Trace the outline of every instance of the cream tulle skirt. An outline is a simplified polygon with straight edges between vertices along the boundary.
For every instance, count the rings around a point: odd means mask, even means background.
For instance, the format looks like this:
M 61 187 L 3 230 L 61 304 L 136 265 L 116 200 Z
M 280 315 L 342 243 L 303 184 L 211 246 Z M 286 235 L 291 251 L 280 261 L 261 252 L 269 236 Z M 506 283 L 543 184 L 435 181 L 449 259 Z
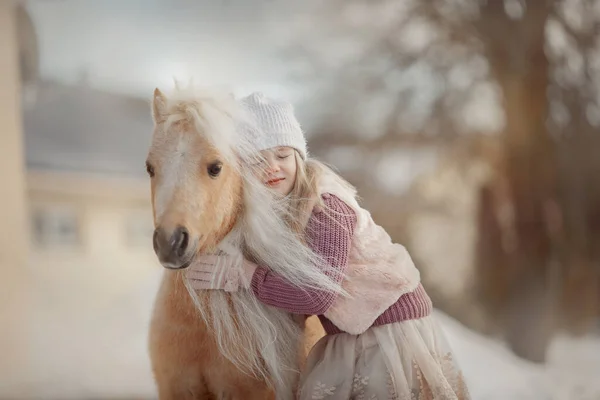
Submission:
M 440 328 L 431 315 L 420 319 L 373 327 L 361 335 L 352 335 L 345 333 L 325 336 L 311 349 L 300 384 L 299 399 L 358 400 L 456 400 L 471 399 L 460 369 Z

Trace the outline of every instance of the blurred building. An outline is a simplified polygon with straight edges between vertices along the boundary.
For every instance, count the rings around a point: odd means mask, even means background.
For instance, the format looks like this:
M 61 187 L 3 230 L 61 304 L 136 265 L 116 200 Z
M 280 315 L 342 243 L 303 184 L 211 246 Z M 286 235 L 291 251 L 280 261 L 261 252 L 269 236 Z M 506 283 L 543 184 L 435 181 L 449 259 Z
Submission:
M 38 82 L 35 101 L 23 110 L 26 165 L 26 196 L 29 231 L 29 266 L 35 277 L 29 281 L 34 307 L 29 344 L 32 349 L 33 388 L 51 392 L 62 398 L 76 398 L 86 392 L 100 397 L 152 396 L 153 389 L 146 349 L 147 328 L 156 287 L 162 271 L 151 248 L 153 228 L 148 180 L 144 164 L 152 132 L 149 102 L 144 100 L 93 90 L 82 81 L 79 86 L 66 86 L 49 82 Z M 71 385 L 74 376 L 80 385 Z
M 15 392 L 29 365 L 29 356 L 25 338 L 27 319 L 31 304 L 27 295 L 27 257 L 29 244 L 27 228 L 27 216 L 23 143 L 20 96 L 21 84 L 19 65 L 31 65 L 31 59 L 26 52 L 20 51 L 17 38 L 17 25 L 22 32 L 31 28 L 12 2 L 2 1 L 0 5 L 0 88 L 0 124 L 2 131 L 0 138 L 0 168 L 2 175 L 0 218 L 4 227 L 0 236 L 0 268 L 2 275 L 0 282 L 0 352 L 2 356 L 0 360 L 0 392 L 6 396 Z M 24 78 L 31 79 L 27 74 Z
M 0 124 L 0 167 L 3 179 L 0 215 L 4 228 L 0 238 L 0 294 L 0 398 L 15 398 L 152 397 L 154 391 L 147 360 L 145 335 L 154 293 L 161 271 L 151 249 L 152 222 L 148 183 L 144 175 L 144 162 L 152 131 L 149 103 L 144 100 L 90 90 L 83 79 L 80 86 L 70 87 L 40 80 L 38 76 L 38 47 L 35 31 L 21 3 L 0 0 Z
M 85 86 L 66 86 L 39 81 L 35 103 L 23 111 L 26 164 L 26 194 L 28 209 L 30 236 L 30 261 L 32 265 L 52 264 L 51 268 L 45 267 L 38 272 L 64 284 L 73 283 L 72 290 L 80 290 L 84 293 L 97 290 L 108 296 L 139 279 L 140 274 L 157 266 L 151 243 L 153 230 L 149 188 L 144 163 L 152 132 L 149 103 L 143 100 L 89 89 Z

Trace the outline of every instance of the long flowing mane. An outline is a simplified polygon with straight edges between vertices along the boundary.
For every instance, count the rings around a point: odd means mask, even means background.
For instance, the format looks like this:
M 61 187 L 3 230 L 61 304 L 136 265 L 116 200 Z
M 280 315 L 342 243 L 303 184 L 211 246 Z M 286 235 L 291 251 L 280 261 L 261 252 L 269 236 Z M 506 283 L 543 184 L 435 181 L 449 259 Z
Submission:
M 230 93 L 211 90 L 199 91 L 177 88 L 174 94 L 168 97 L 167 108 L 169 112 L 166 125 L 183 120 L 193 123 L 197 134 L 204 135 L 236 170 L 240 174 L 243 184 L 243 201 L 241 213 L 233 228 L 219 245 L 218 250 L 233 257 L 237 262 L 233 268 L 241 268 L 242 257 L 246 257 L 284 277 L 292 284 L 301 288 L 315 288 L 343 294 L 342 288 L 325 274 L 327 266 L 289 227 L 285 200 L 278 198 L 257 179 L 253 166 L 260 156 L 249 139 L 242 133 L 247 129 L 257 129 L 252 118 Z M 289 313 L 263 304 L 255 296 L 252 290 L 242 290 L 232 293 L 216 290 L 196 292 L 183 277 L 187 288 L 201 316 L 213 330 L 220 351 L 242 371 L 268 381 L 280 395 L 292 393 L 300 348 L 301 328 Z

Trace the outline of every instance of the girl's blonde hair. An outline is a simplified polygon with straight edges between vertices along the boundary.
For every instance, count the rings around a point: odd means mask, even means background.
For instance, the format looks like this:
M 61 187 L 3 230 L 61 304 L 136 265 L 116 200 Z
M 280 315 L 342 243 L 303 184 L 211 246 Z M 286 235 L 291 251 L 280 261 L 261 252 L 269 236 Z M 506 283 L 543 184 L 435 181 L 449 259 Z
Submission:
M 319 187 L 320 180 L 326 173 L 333 174 L 339 182 L 353 193 L 355 193 L 355 189 L 350 183 L 345 180 L 330 167 L 324 163 L 314 159 L 303 160 L 296 149 L 294 153 L 297 166 L 295 183 L 291 191 L 288 195 L 288 223 L 291 229 L 303 240 L 304 232 L 308 221 L 315 207 L 320 207 L 324 212 L 329 213 L 329 210 L 324 206 Z
M 322 206 L 322 200 L 318 191 L 318 183 L 323 171 L 318 162 L 311 160 L 304 161 L 297 151 L 294 149 L 294 156 L 297 164 L 296 173 L 296 179 L 293 187 L 291 191 L 288 195 L 288 223 L 293 231 L 301 237 L 307 222 L 315 206 Z

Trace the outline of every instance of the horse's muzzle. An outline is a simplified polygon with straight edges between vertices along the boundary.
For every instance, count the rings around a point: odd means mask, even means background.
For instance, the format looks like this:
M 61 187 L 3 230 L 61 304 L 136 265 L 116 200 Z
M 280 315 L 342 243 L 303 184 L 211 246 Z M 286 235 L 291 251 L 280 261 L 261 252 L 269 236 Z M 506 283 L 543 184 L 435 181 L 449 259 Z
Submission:
M 193 249 L 196 247 L 192 243 L 189 231 L 184 226 L 178 226 L 172 231 L 168 231 L 160 227 L 156 228 L 153 235 L 153 244 L 154 250 L 160 262 L 165 268 L 174 269 L 187 268 L 190 264 L 194 255 Z

